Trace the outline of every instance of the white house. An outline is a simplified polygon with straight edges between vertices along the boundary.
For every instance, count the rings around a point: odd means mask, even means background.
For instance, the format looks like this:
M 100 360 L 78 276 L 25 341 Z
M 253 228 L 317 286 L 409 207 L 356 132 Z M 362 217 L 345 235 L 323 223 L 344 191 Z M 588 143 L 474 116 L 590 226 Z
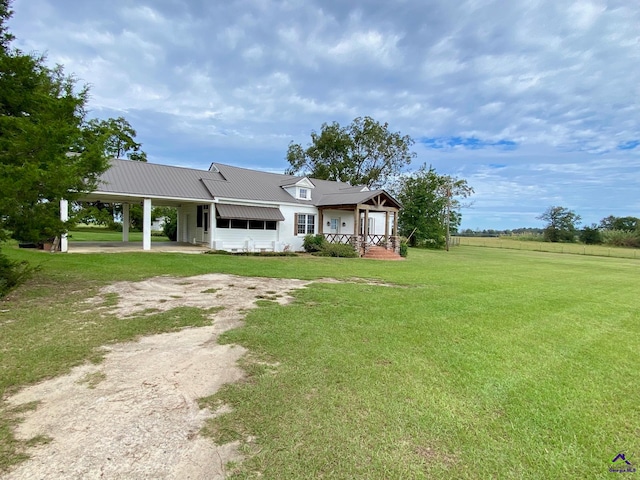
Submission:
M 383 245 L 389 249 L 398 250 L 397 222 L 400 203 L 384 190 L 370 190 L 365 186 L 352 186 L 346 183 L 257 171 L 216 163 L 212 164 L 208 171 L 125 160 L 113 159 L 109 169 L 101 176 L 98 189 L 80 200 L 123 204 L 123 241 L 128 241 L 129 204 L 142 204 L 144 212 L 143 249 L 151 249 L 151 206 L 169 206 L 178 208 L 178 241 L 207 245 L 211 249 L 234 251 L 301 251 L 304 236 L 308 234 L 323 234 L 331 242 L 352 244 L 363 254 L 368 245 Z M 64 200 L 61 204 L 61 218 L 65 218 L 68 207 Z M 62 250 L 69 247 L 63 239 Z

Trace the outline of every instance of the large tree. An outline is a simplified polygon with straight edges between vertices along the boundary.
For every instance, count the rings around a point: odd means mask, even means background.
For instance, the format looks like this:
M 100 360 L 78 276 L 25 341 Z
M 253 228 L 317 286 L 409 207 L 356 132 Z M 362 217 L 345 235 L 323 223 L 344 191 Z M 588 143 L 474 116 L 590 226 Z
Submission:
M 440 248 L 447 246 L 447 237 L 450 230 L 455 231 L 459 225 L 461 220 L 460 208 L 462 199 L 466 198 L 473 193 L 473 188 L 468 185 L 466 180 L 438 174 L 432 166 L 428 168 L 424 164 L 419 170 L 410 175 L 404 176 L 398 179 L 394 186 L 394 193 L 403 206 L 399 216 L 399 230 L 401 235 L 408 237 L 410 245 Z
M 637 231 L 640 226 L 640 220 L 636 217 L 631 216 L 623 217 L 616 217 L 611 215 L 604 218 L 600 221 L 600 228 L 607 230 L 618 230 L 622 231 L 631 232 Z
M 551 242 L 575 242 L 577 231 L 576 226 L 581 222 L 581 217 L 571 210 L 561 206 L 550 206 L 537 218 L 548 223 L 543 232 L 544 240 Z
M 343 127 L 336 122 L 322 125 L 320 133 L 313 131 L 311 135 L 311 142 L 306 149 L 300 144 L 290 143 L 286 157 L 290 165 L 286 173 L 294 175 L 300 174 L 316 178 L 345 182 L 355 185 L 365 185 L 371 188 L 378 188 L 386 184 L 389 179 L 401 172 L 403 168 L 409 164 L 416 154 L 410 150 L 414 142 L 409 136 L 389 131 L 387 123 L 382 124 L 369 117 L 357 117 L 350 125 Z
M 59 199 L 64 198 L 72 200 L 83 192 L 94 189 L 98 176 L 108 167 L 100 144 L 82 142 L 87 88 L 78 88 L 73 77 L 64 74 L 62 67 L 50 68 L 45 65 L 43 57 L 26 54 L 10 47 L 11 36 L 6 29 L 6 22 L 11 15 L 9 0 L 0 0 L 0 193 L 0 239 L 5 239 L 8 231 L 19 240 L 36 241 L 61 234 L 67 227 L 59 218 Z
M 81 141 L 81 147 L 96 143 L 102 148 L 104 156 L 108 158 L 128 159 L 134 161 L 147 162 L 147 154 L 141 148 L 142 144 L 135 140 L 137 133 L 127 120 L 123 117 L 104 119 L 90 119 L 83 127 L 83 135 Z M 105 225 L 111 228 L 115 228 L 115 218 L 121 214 L 121 205 L 99 202 L 84 202 L 76 205 L 75 219 L 80 222 L 92 224 Z M 142 228 L 143 214 L 142 207 L 136 204 L 130 206 L 130 217 L 133 228 L 138 229 Z
M 64 74 L 62 67 L 48 68 L 41 56 L 29 55 L 11 47 L 13 36 L 7 29 L 7 22 L 12 13 L 9 0 L 0 0 L 0 243 L 11 236 L 20 240 L 36 242 L 58 235 L 67 229 L 68 223 L 60 221 L 59 200 L 63 198 L 72 200 L 83 192 L 94 189 L 98 177 L 108 166 L 98 142 L 82 142 L 87 88 L 77 88 L 73 78 Z M 30 271 L 25 262 L 13 262 L 0 253 L 0 297 L 24 280 Z
M 93 138 L 99 138 L 104 148 L 104 155 L 110 158 L 126 158 L 130 160 L 146 162 L 148 157 L 145 152 L 141 150 L 141 143 L 134 141 L 137 133 L 126 119 L 122 117 L 115 118 L 110 118 L 106 120 L 96 119 L 89 120 L 84 127 L 84 132 L 88 142 Z

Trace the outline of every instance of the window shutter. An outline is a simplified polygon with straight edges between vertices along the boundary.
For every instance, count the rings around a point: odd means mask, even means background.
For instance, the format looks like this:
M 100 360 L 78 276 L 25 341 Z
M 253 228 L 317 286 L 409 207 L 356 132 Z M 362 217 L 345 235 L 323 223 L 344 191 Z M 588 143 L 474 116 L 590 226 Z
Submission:
M 298 216 L 297 212 L 294 216 L 294 236 L 297 236 L 298 232 Z

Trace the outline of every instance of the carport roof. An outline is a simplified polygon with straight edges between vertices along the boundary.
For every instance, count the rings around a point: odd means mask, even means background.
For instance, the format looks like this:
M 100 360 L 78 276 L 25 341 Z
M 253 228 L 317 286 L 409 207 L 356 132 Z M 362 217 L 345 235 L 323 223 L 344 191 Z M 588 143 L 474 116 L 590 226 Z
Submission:
M 200 170 L 127 160 L 112 159 L 110 168 L 101 175 L 96 193 L 105 193 L 115 195 L 123 195 L 143 197 L 157 197 L 176 198 L 212 201 L 213 197 L 202 181 L 203 176 L 214 177 L 219 174 Z

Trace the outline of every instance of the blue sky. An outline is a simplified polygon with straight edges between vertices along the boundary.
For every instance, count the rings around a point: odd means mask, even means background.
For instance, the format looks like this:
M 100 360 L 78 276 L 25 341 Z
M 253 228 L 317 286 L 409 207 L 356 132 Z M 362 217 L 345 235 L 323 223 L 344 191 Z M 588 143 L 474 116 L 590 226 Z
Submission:
M 61 63 L 83 83 L 91 85 L 90 116 L 102 118 L 124 116 L 134 126 L 151 162 L 201 168 L 217 162 L 270 171 L 284 172 L 288 142 L 307 144 L 311 130 L 319 130 L 323 122 L 347 124 L 355 117 L 368 115 L 415 139 L 413 170 L 426 163 L 441 173 L 465 178 L 475 190 L 472 207 L 463 210 L 462 228 L 511 228 L 544 225 L 535 218 L 551 204 L 575 209 L 587 225 L 609 215 L 640 215 L 640 4 L 626 0 L 525 0 L 495 1 L 401 0 L 397 1 L 287 0 L 195 1 L 177 0 L 14 0 L 10 28 L 17 38 L 14 45 L 28 52 L 46 53 L 49 64 Z

